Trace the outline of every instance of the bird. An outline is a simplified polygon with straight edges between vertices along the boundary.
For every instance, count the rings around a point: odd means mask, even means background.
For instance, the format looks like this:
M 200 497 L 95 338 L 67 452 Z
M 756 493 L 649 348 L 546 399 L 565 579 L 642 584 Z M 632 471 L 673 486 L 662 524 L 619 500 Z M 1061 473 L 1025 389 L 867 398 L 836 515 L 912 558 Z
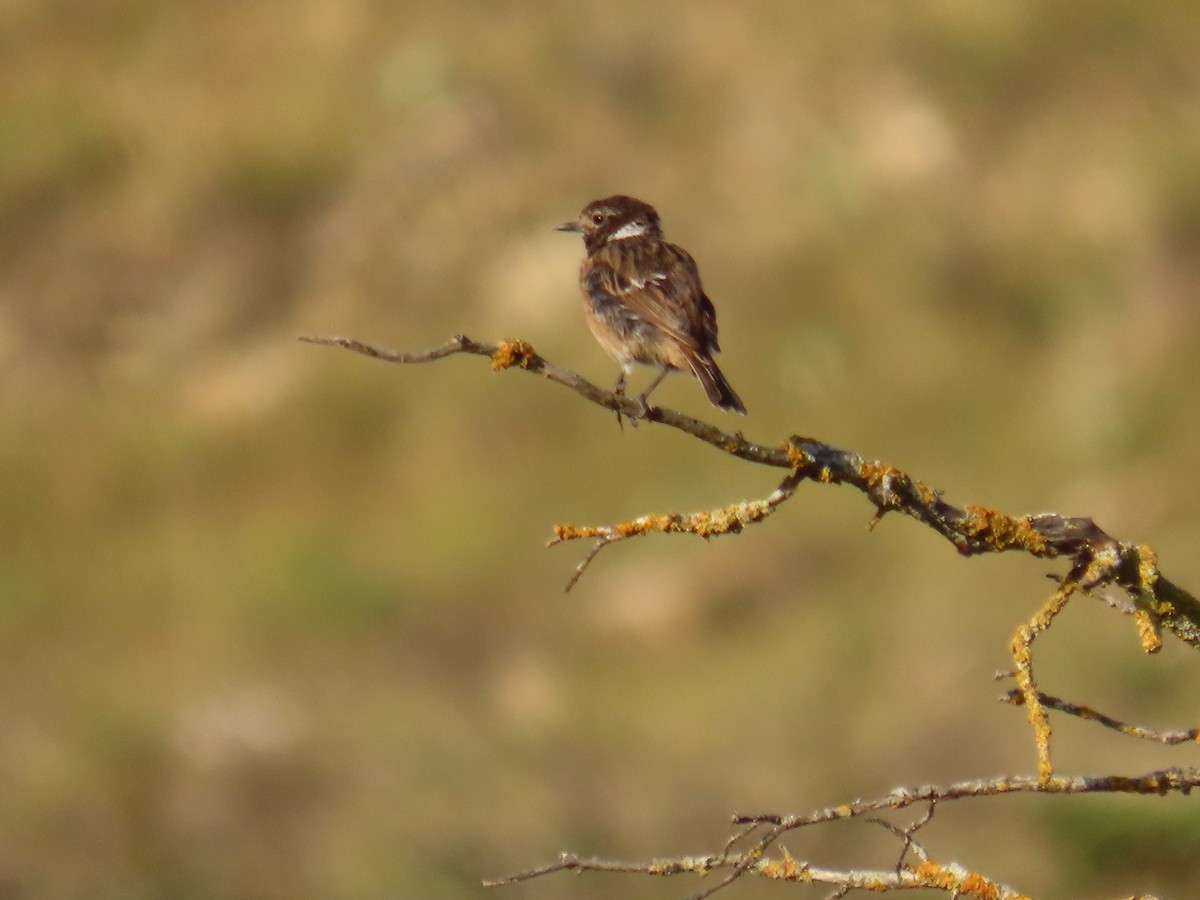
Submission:
M 624 396 L 627 376 L 635 365 L 658 367 L 660 372 L 638 398 L 644 417 L 648 412 L 647 398 L 670 372 L 688 372 L 699 381 L 710 403 L 717 408 L 746 415 L 746 408 L 712 357 L 719 349 L 715 308 L 704 290 L 696 262 L 686 250 L 664 239 L 659 215 L 650 204 L 626 195 L 616 195 L 587 204 L 576 218 L 554 226 L 557 231 L 576 232 L 582 236 L 586 254 L 579 273 L 587 324 L 595 339 L 621 366 L 613 392 Z

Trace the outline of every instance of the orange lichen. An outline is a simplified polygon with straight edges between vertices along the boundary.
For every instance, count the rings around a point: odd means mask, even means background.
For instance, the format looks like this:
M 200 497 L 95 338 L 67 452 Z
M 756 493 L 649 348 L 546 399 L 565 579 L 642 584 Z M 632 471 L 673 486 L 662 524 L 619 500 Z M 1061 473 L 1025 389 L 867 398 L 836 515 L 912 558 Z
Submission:
M 785 848 L 783 852 L 783 859 L 778 861 L 769 859 L 761 861 L 756 871 L 763 876 L 775 880 L 800 881 L 809 881 L 807 863 L 797 862 Z
M 792 881 L 801 878 L 808 868 L 807 863 L 798 862 L 784 847 L 782 865 L 785 877 Z
M 560 542 L 572 540 L 595 538 L 604 536 L 602 529 L 591 526 L 553 525 L 553 531 L 555 542 Z
M 952 873 L 933 861 L 925 860 L 913 872 L 925 885 L 946 889 L 952 889 L 957 885 L 957 880 Z
M 1157 556 L 1154 550 L 1147 545 L 1139 545 L 1137 549 L 1138 569 L 1138 578 L 1141 589 L 1148 592 L 1152 592 L 1159 578 L 1157 563 Z
M 747 525 L 762 520 L 772 512 L 772 507 L 765 501 L 745 501 L 705 512 L 693 513 L 690 530 L 701 537 L 708 537 L 725 534 L 738 533 Z
M 789 464 L 793 470 L 800 470 L 806 468 L 814 462 L 813 458 L 801 445 L 802 438 L 794 436 L 784 446 Z
M 672 530 L 679 520 L 678 516 L 674 514 L 652 514 L 644 516 L 632 521 L 619 523 L 612 527 L 613 532 L 622 537 L 626 537 L 654 532 L 666 532 Z
M 1161 626 L 1159 619 L 1147 610 L 1139 609 L 1134 612 L 1135 622 L 1143 651 L 1148 654 L 1153 654 L 1158 652 L 1162 649 Z
M 982 898 L 982 900 L 998 900 L 1000 893 L 999 889 L 984 877 L 974 873 L 969 873 L 961 879 L 960 890 L 970 896 Z
M 891 466 L 877 461 L 868 461 L 859 466 L 859 475 L 865 483 L 871 486 L 879 486 L 887 480 L 892 480 L 905 477 L 903 473 Z
M 1044 536 L 1033 527 L 1028 518 L 1014 518 L 987 507 L 967 506 L 963 508 L 966 515 L 962 528 L 965 534 L 970 538 L 983 541 L 994 550 L 1023 549 L 1037 556 L 1047 555 L 1049 547 Z
M 1017 630 L 1010 643 L 1010 650 L 1015 666 L 1015 681 L 1026 707 L 1027 718 L 1032 728 L 1037 756 L 1037 773 L 1039 785 L 1044 788 L 1049 787 L 1053 778 L 1053 770 L 1050 751 L 1051 728 L 1048 716 L 1039 698 L 1032 670 L 1031 645 L 1038 635 L 1047 630 L 1055 617 L 1061 612 L 1071 597 L 1080 588 L 1077 582 L 1066 580 L 1027 623 L 1023 623 Z
M 925 507 L 931 506 L 937 497 L 936 493 L 921 481 L 915 480 L 897 468 L 878 461 L 867 461 L 858 466 L 858 476 L 868 488 L 881 489 L 892 495 L 909 489 L 915 497 L 918 504 Z M 895 508 L 901 505 L 901 501 L 890 498 Z M 880 498 L 872 493 L 872 499 L 878 503 Z
M 514 367 L 528 368 L 531 362 L 536 358 L 536 354 L 530 344 L 520 339 L 505 339 L 499 343 L 491 358 L 492 367 L 493 371 Z
M 960 875 L 951 868 L 942 866 L 926 859 L 913 871 L 923 884 L 960 895 L 974 897 L 980 900 L 998 900 L 1006 896 L 1012 900 L 1030 900 L 1023 895 L 1004 894 L 999 887 L 986 878 L 975 873 L 968 872 Z

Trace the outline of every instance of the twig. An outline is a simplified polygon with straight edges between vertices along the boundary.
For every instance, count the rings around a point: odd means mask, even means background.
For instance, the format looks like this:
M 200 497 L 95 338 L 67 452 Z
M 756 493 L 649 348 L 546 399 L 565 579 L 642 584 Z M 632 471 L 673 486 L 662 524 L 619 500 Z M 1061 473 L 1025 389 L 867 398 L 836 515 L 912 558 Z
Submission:
M 1138 725 L 1126 723 L 1102 713 L 1088 706 L 1069 702 L 1060 698 L 1039 692 L 1037 698 L 1040 705 L 1087 721 L 1095 722 L 1105 727 L 1129 736 L 1170 746 L 1197 742 L 1200 738 L 1200 729 L 1196 728 L 1184 730 L 1158 730 Z M 1012 689 L 999 699 L 1018 706 L 1026 702 L 1024 696 L 1018 689 Z
M 748 525 L 763 521 L 782 503 L 792 495 L 802 480 L 796 472 L 789 474 L 769 496 L 761 500 L 741 501 L 711 510 L 687 513 L 652 514 L 627 522 L 598 526 L 555 525 L 553 538 L 545 546 L 551 547 L 564 542 L 583 539 L 593 539 L 597 542 L 578 566 L 564 588 L 569 592 L 595 557 L 607 546 L 631 538 L 653 533 L 690 533 L 706 539 L 722 535 L 739 533 Z
M 904 860 L 911 849 L 922 863 L 929 860 L 929 854 L 921 844 L 915 840 L 914 835 L 932 820 L 937 805 L 936 801 L 930 801 L 926 812 L 918 818 L 902 828 L 885 819 L 876 817 L 870 817 L 865 820 L 878 825 L 889 831 L 902 841 L 901 851 L 897 861 L 896 870 L 898 871 L 905 865 Z
M 494 371 L 510 368 L 523 369 L 569 388 L 599 406 L 619 412 L 630 420 L 642 419 L 681 430 L 734 456 L 756 463 L 783 468 L 790 468 L 786 452 L 782 448 L 761 446 L 746 440 L 740 434 L 730 435 L 713 426 L 685 414 L 654 406 L 646 408 L 636 399 L 600 388 L 573 371 L 559 367 L 537 354 L 527 342 L 519 339 L 507 339 L 495 344 L 475 341 L 463 335 L 456 335 L 443 344 L 425 351 L 406 352 L 380 348 L 352 338 L 340 336 L 300 336 L 302 342 L 342 348 L 390 363 L 411 364 L 430 362 L 458 354 L 476 355 L 489 358 Z

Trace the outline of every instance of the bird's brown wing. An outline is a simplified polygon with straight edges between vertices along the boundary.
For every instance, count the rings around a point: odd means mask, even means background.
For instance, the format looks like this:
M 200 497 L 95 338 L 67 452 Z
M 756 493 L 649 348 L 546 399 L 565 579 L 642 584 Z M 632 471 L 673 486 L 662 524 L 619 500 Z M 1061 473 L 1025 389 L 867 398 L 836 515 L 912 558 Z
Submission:
M 615 246 L 605 246 L 589 257 L 584 267 L 584 288 L 595 311 L 604 310 L 607 317 L 623 322 L 618 329 L 629 336 L 650 329 L 667 339 L 665 348 L 661 341 L 642 335 L 641 340 L 654 347 L 653 352 L 630 353 L 613 350 L 600 332 L 596 337 L 624 364 L 627 355 L 635 360 L 692 372 L 703 387 L 710 402 L 720 408 L 745 415 L 745 407 L 711 356 L 718 350 L 715 308 L 704 292 L 694 259 L 683 249 L 663 241 L 626 239 Z
M 711 302 L 704 293 L 696 264 L 690 254 L 678 246 L 660 241 L 629 240 L 601 250 L 595 256 L 597 275 L 602 273 L 605 291 L 621 301 L 629 311 L 675 340 L 682 348 L 694 352 L 709 352 L 717 349 L 715 311 Z

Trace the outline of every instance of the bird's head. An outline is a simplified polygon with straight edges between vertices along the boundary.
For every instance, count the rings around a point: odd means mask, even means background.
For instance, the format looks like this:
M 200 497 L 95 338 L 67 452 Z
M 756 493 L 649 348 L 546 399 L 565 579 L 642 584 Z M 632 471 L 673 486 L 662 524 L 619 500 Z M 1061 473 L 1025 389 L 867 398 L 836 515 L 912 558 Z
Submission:
M 623 195 L 617 195 L 589 203 L 576 218 L 556 226 L 556 230 L 581 233 L 588 252 L 592 252 L 611 242 L 642 236 L 661 237 L 661 227 L 658 215 L 654 208 L 645 202 Z

